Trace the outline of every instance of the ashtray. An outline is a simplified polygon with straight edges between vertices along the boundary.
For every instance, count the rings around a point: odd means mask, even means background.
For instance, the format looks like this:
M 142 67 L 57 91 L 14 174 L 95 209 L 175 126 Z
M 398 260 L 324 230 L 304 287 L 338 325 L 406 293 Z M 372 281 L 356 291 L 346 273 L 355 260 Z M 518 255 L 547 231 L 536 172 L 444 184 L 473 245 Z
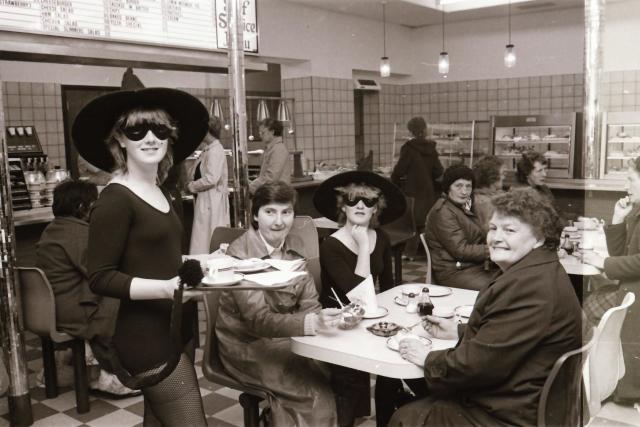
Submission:
M 378 322 L 366 328 L 369 331 L 375 335 L 383 337 L 387 337 L 395 335 L 402 327 L 392 322 Z

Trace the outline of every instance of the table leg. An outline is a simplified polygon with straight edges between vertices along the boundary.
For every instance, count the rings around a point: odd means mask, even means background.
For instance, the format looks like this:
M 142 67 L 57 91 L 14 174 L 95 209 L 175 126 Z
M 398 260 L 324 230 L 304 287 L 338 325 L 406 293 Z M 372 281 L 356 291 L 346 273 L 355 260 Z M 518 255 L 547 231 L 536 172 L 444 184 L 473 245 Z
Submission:
M 394 259 L 394 282 L 396 286 L 400 285 L 402 282 L 402 255 L 404 247 L 404 244 L 397 245 L 397 246 L 393 248 L 392 247 Z

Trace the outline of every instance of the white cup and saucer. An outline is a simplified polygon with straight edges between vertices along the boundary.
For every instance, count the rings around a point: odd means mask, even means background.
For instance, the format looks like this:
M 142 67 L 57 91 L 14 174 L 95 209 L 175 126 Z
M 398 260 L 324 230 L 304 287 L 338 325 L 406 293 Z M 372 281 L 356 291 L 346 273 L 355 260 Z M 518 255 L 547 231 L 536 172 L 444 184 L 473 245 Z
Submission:
M 206 261 L 205 276 L 202 281 L 203 284 L 213 286 L 226 286 L 235 284 L 241 281 L 244 276 L 240 273 L 236 273 L 233 268 L 234 264 L 234 259 L 225 257 L 223 258 L 211 258 Z

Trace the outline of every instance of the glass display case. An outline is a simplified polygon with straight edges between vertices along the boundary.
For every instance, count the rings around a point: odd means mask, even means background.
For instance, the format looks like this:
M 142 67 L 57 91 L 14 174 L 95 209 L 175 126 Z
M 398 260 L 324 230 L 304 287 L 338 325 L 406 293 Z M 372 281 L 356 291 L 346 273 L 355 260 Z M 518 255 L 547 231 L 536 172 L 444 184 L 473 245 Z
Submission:
M 436 141 L 436 146 L 442 165 L 446 168 L 451 165 L 457 163 L 464 163 L 471 168 L 475 160 L 491 152 L 490 131 L 490 121 L 473 120 L 475 121 L 440 123 L 431 123 L 427 125 L 427 138 Z
M 640 155 L 640 112 L 606 112 L 602 114 L 602 127 L 601 125 L 602 136 L 600 140 L 600 179 L 625 179 L 627 167 L 629 160 L 634 159 Z
M 523 152 L 531 150 L 541 153 L 547 159 L 547 173 L 548 177 L 567 178 L 573 178 L 574 168 L 574 158 L 576 135 L 576 112 L 566 114 L 518 116 L 496 116 L 492 118 L 493 126 L 493 153 L 504 160 L 508 171 L 515 171 L 517 162 L 521 157 Z

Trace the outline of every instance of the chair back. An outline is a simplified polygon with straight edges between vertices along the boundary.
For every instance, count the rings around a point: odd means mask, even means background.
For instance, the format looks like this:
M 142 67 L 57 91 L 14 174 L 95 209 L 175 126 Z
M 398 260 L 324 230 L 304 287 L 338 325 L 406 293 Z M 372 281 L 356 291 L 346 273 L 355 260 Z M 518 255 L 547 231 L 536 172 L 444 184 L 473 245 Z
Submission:
M 212 234 L 210 245 L 210 252 L 216 251 L 219 247 L 221 243 L 230 243 L 232 242 L 244 234 L 248 230 L 243 228 L 237 228 L 222 226 L 220 226 L 215 228 Z
M 581 393 L 582 387 L 582 370 L 587 358 L 588 353 L 596 341 L 597 333 L 594 329 L 588 342 L 578 349 L 567 352 L 560 356 L 554 364 L 543 386 L 538 407 L 538 427 L 555 426 L 563 426 L 577 427 L 580 423 L 582 405 Z
M 426 283 L 431 285 L 432 281 L 432 269 L 430 252 L 426 241 L 426 233 L 421 233 L 420 235 L 420 239 L 424 248 L 426 256 L 427 261 L 426 276 Z
M 589 354 L 589 361 L 585 371 L 585 383 L 587 384 L 589 411 L 594 416 L 601 408 L 601 402 L 611 395 L 615 389 L 619 380 L 625 373 L 625 368 L 620 336 L 622 326 L 628 309 L 635 302 L 635 293 L 628 292 L 620 305 L 609 309 L 605 312 L 597 327 L 598 336 Z
M 20 295 L 22 303 L 23 322 L 26 329 L 41 337 L 51 338 L 55 342 L 64 342 L 74 339 L 70 335 L 57 331 L 55 300 L 53 290 L 45 274 L 41 269 L 34 267 L 17 267 L 18 276 L 20 285 Z

